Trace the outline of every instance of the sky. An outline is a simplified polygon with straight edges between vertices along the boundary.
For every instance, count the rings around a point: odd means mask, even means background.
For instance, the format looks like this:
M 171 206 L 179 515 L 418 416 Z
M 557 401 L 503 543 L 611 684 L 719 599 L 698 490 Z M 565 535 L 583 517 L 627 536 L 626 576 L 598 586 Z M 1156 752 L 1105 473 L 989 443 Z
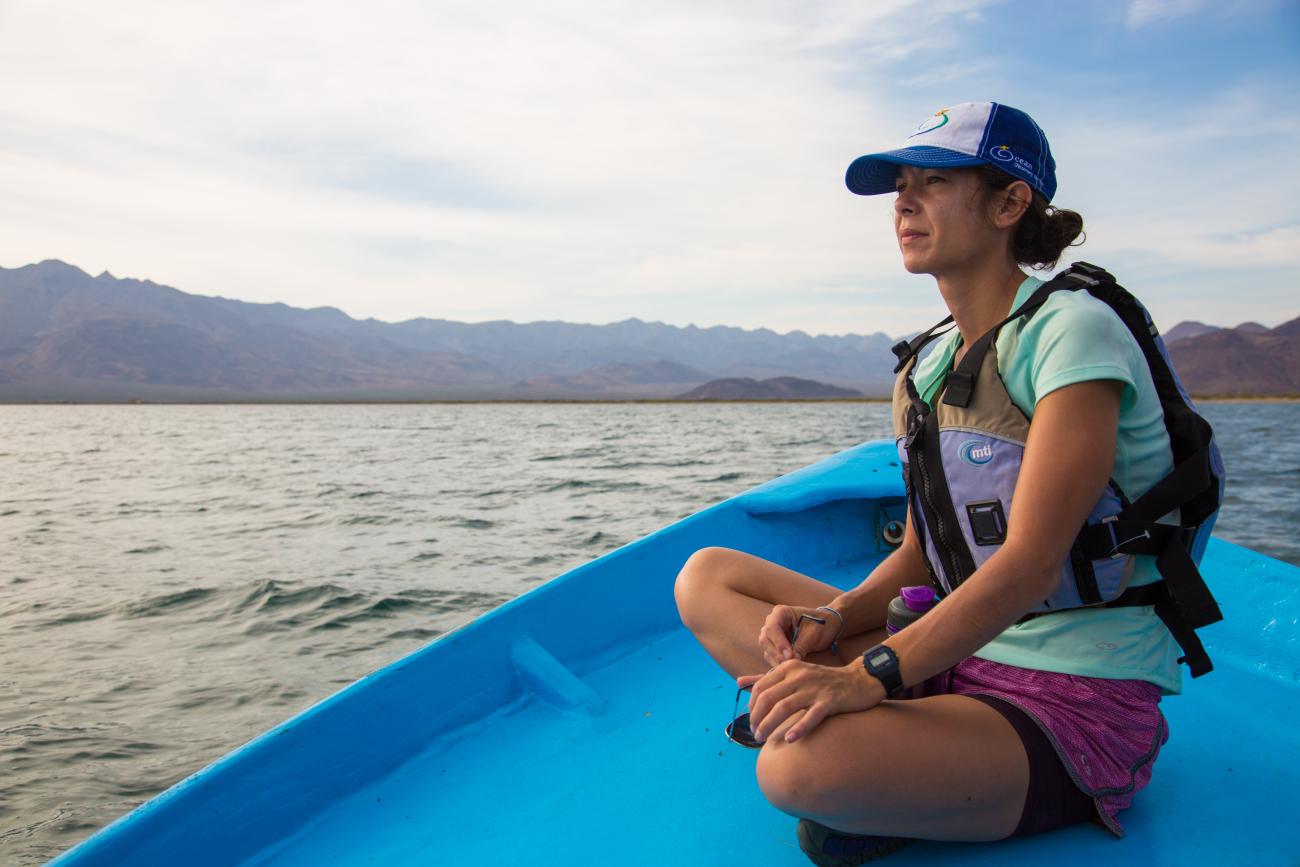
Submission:
M 628 319 L 831 334 L 916 331 L 945 315 L 933 279 L 904 272 L 891 227 L 892 196 L 857 197 L 843 187 L 844 170 L 858 154 L 894 148 L 933 111 L 958 102 L 994 99 L 1029 111 L 1048 134 L 1058 166 L 1057 204 L 1083 214 L 1088 241 L 1063 257 L 1103 264 L 1147 304 L 1163 329 L 1185 320 L 1276 325 L 1300 315 L 1300 3 L 1295 0 L 1081 0 L 1067 3 L 982 0 L 662 0 L 552 0 L 225 1 L 147 0 L 0 0 L 0 268 L 57 258 L 96 273 L 153 280 L 193 293 L 307 307 L 334 306 L 357 318 L 609 322 Z

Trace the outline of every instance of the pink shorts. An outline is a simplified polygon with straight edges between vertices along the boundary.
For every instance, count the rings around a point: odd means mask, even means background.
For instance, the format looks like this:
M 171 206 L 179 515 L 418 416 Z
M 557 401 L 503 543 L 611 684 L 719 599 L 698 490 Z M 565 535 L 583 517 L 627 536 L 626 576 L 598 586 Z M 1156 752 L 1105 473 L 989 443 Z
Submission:
M 1118 837 L 1124 832 L 1116 817 L 1149 782 L 1159 749 L 1168 739 L 1168 726 L 1159 708 L 1160 688 L 1145 681 L 1096 678 L 1021 668 L 969 656 L 942 678 L 945 693 L 994 696 L 1022 710 L 1043 730 L 1076 787 L 1093 800 L 1102 823 Z

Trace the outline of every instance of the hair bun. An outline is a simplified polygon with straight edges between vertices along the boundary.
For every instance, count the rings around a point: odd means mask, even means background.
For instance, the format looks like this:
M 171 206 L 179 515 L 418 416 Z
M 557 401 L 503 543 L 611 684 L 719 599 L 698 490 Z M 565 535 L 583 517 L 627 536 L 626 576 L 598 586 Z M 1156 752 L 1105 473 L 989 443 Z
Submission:
M 1083 217 L 1075 211 L 1051 207 L 1036 193 L 1034 199 L 1017 228 L 1012 244 L 1012 251 L 1017 263 L 1039 269 L 1050 269 L 1054 267 L 1066 248 L 1074 244 L 1083 232 Z

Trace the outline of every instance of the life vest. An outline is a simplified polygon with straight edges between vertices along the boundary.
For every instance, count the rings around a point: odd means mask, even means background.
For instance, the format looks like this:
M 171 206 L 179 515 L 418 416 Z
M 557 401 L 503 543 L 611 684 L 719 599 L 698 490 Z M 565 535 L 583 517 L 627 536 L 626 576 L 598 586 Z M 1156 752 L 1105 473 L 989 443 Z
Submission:
M 1198 414 L 1176 374 L 1147 309 L 1104 270 L 1081 261 L 1038 288 L 1024 304 L 970 345 L 960 362 L 945 371 L 930 405 L 920 398 L 913 379 L 918 353 L 953 320 L 951 316 L 924 333 L 892 348 L 899 360 L 893 402 L 895 432 L 906 485 L 907 501 L 930 574 L 941 598 L 970 577 L 1004 542 L 1030 421 L 1011 399 L 998 372 L 996 339 L 1002 327 L 1018 319 L 1032 317 L 1053 292 L 1085 290 L 1114 310 L 1135 338 L 1149 367 L 1161 403 L 1173 458 L 1173 470 L 1134 501 L 1111 479 L 1072 544 L 1055 591 L 1023 619 L 1087 608 L 1151 605 L 1180 646 L 1193 678 L 1208 672 L 1214 667 L 1194 630 L 1222 619 L 1222 613 L 1197 569 L 1222 500 L 1224 468 L 1210 425 Z M 1137 587 L 1127 587 L 1136 554 L 1154 555 L 1161 580 Z M 1174 512 L 1177 525 L 1157 521 Z

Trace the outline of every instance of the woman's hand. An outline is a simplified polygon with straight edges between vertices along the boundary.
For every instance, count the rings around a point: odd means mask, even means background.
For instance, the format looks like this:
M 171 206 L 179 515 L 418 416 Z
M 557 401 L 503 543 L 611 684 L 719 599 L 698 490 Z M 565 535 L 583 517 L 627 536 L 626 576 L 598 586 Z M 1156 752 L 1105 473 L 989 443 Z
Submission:
M 857 661 L 844 666 L 823 666 L 790 659 L 764 675 L 747 675 L 737 679 L 739 687 L 753 686 L 750 701 L 750 726 L 757 740 L 763 742 L 790 717 L 803 710 L 803 716 L 786 731 L 785 740 L 789 743 L 807 735 L 827 717 L 835 714 L 868 710 L 885 699 L 884 686 Z
M 827 649 L 834 643 L 841 629 L 841 620 L 834 614 L 823 610 L 796 606 L 776 605 L 768 616 L 759 634 L 759 646 L 766 662 L 772 666 L 791 659 L 804 659 L 808 654 Z

